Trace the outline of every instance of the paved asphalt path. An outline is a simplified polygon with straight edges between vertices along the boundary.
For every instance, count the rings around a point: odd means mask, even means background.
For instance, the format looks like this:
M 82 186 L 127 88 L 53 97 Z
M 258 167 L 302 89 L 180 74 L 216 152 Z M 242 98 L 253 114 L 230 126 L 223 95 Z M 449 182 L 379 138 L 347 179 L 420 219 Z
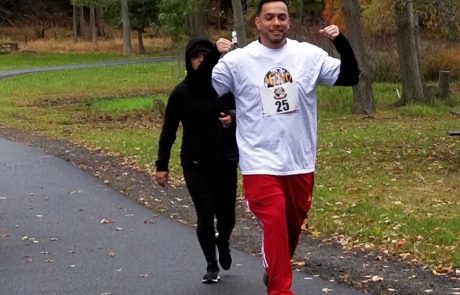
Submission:
M 54 71 L 67 70 L 78 69 L 91 68 L 122 65 L 163 62 L 175 60 L 175 57 L 154 57 L 152 58 L 146 58 L 130 60 L 110 61 L 102 62 L 98 63 L 84 64 L 64 65 L 60 66 L 54 66 L 23 69 L 8 70 L 0 71 L 0 79 L 5 78 L 27 74 L 42 72 Z
M 262 295 L 266 293 L 262 281 L 262 269 L 260 258 L 232 249 L 234 263 L 230 271 L 222 272 L 223 278 L 218 285 L 205 285 L 200 282 L 205 268 L 203 256 L 199 248 L 194 229 L 156 213 L 127 198 L 68 162 L 46 154 L 42 150 L 0 138 L 0 295 L 64 294 L 101 295 L 127 294 L 132 295 L 154 294 L 159 295 L 206 295 L 210 294 L 225 295 Z M 350 288 L 295 272 L 295 287 L 296 295 L 338 294 L 343 295 L 362 294 Z M 100 223 L 105 219 L 107 223 Z

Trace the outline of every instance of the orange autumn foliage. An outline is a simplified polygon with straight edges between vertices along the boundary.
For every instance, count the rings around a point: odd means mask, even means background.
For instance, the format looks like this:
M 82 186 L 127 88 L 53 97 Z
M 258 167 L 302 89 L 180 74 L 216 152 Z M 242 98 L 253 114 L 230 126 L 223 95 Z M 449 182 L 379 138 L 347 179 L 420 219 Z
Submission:
M 341 31 L 344 30 L 345 26 L 344 17 L 341 8 L 341 0 L 326 0 L 325 7 L 325 8 L 322 15 L 326 25 L 329 25 L 334 24 L 338 26 Z

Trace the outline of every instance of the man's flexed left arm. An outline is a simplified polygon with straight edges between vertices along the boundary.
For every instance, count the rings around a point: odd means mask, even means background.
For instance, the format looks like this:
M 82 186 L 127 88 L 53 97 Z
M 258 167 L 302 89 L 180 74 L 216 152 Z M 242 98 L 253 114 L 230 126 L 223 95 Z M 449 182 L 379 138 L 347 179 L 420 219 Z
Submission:
M 332 41 L 337 50 L 340 55 L 341 63 L 340 68 L 340 72 L 336 81 L 334 85 L 339 86 L 352 86 L 358 84 L 359 80 L 359 75 L 360 73 L 358 63 L 352 48 L 350 44 L 344 35 L 340 32 L 339 28 L 335 25 L 330 25 L 320 30 L 320 34 Z

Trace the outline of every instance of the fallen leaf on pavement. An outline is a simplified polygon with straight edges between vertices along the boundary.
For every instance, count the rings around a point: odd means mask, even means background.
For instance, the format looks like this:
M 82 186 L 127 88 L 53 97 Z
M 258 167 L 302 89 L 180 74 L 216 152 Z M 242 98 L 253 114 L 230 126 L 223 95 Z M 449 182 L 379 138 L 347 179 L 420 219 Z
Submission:
M 295 261 L 291 263 L 293 264 L 291 265 L 298 267 L 302 267 L 306 265 L 306 262 L 304 261 Z
M 152 219 L 154 218 L 149 218 L 145 220 L 144 223 L 145 224 L 153 224 L 156 222 Z
M 28 262 L 32 262 L 33 260 L 33 258 L 29 256 L 24 256 L 25 261 Z
M 100 223 L 103 224 L 109 224 L 114 223 L 114 220 L 109 218 L 105 219 L 105 218 L 101 220 Z
M 376 275 L 374 276 L 370 279 L 374 282 L 384 281 L 383 280 L 384 278 L 380 276 Z
M 443 274 L 452 273 L 454 271 L 452 267 L 441 266 L 439 267 L 434 271 L 438 274 Z

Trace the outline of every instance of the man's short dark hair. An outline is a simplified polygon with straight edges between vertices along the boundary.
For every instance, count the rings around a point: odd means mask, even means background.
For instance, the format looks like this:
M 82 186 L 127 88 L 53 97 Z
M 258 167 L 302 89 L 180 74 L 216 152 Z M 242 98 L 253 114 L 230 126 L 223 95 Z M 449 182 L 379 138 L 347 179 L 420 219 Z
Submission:
M 287 7 L 288 5 L 288 4 L 286 0 L 260 0 L 257 8 L 257 13 L 255 14 L 260 15 L 262 8 L 263 5 L 270 2 L 282 2 L 286 4 Z

